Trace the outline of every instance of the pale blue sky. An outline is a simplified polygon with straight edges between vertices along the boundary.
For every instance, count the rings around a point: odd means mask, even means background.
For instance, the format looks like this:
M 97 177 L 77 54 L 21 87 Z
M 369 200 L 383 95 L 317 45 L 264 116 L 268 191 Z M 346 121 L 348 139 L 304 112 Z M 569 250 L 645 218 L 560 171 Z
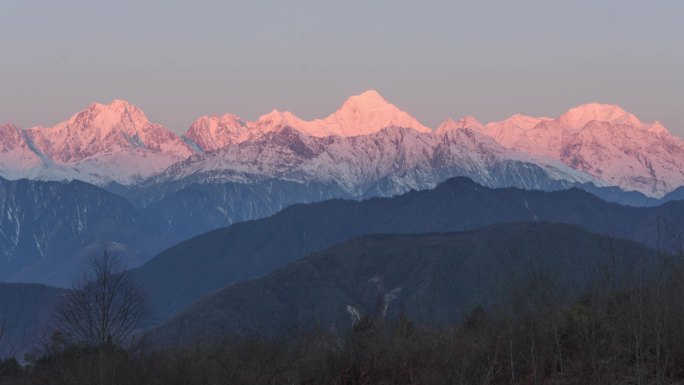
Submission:
M 1 0 L 0 11 L 0 122 L 11 121 L 23 126 L 54 125 L 94 101 L 107 102 L 115 98 L 127 99 L 145 110 L 149 118 L 181 133 L 200 115 L 231 112 L 251 120 L 274 108 L 289 110 L 306 119 L 327 116 L 349 96 L 372 88 L 431 127 L 449 116 L 473 115 L 483 121 L 498 120 L 517 112 L 533 115 L 557 116 L 572 106 L 593 101 L 619 104 L 644 120 L 660 119 L 675 133 L 684 137 L 684 1 L 469 1 L 322 1 L 273 0 L 255 1 L 150 1 Z

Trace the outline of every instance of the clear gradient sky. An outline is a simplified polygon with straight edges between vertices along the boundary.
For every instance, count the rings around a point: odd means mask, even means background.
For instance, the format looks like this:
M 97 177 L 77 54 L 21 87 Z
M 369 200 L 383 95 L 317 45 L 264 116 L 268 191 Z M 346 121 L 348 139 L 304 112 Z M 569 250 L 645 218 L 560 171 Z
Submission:
M 274 108 L 289 110 L 306 119 L 328 116 L 349 96 L 373 88 L 432 128 L 448 116 L 455 118 L 469 114 L 485 122 L 502 119 L 516 112 L 532 115 L 557 116 L 572 106 L 593 101 L 619 104 L 644 120 L 661 120 L 674 133 L 684 137 L 684 1 L 579 0 L 567 1 L 479 1 L 291 0 L 215 1 L 129 0 L 105 1 L 1 0 L 0 11 L 0 122 L 13 122 L 23 127 L 57 124 L 93 101 L 107 102 L 115 98 L 127 99 L 142 108 L 150 119 L 181 133 L 200 115 L 231 112 L 252 120 Z

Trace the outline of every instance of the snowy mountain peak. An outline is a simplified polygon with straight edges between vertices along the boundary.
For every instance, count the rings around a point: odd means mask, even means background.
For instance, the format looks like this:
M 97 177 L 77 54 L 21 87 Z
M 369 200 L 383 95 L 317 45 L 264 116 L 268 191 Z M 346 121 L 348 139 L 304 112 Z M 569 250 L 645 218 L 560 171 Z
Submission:
M 124 100 L 116 99 L 109 104 L 93 103 L 83 110 L 74 115 L 67 121 L 59 124 L 58 126 L 68 126 L 72 130 L 90 131 L 96 129 L 102 132 L 110 132 L 114 130 L 124 130 L 127 134 L 134 135 L 137 128 L 151 124 L 143 111 L 134 105 Z
M 339 136 L 345 137 L 363 135 L 377 132 L 386 127 L 401 127 L 408 128 L 422 132 L 431 132 L 432 130 L 418 122 L 415 118 L 387 102 L 377 91 L 371 90 L 348 98 L 337 111 L 325 118 L 308 121 L 302 120 L 290 111 L 280 111 L 276 109 L 260 117 L 255 122 L 242 122 L 238 125 L 238 117 L 232 118 L 233 122 L 224 125 L 232 127 L 230 139 L 217 140 L 213 130 L 200 130 L 193 126 L 185 136 L 205 150 L 216 149 L 228 144 L 247 140 L 284 127 L 292 127 L 308 135 L 316 137 Z M 208 135 L 210 138 L 203 138 L 202 135 Z M 235 134 L 236 127 L 240 134 Z M 216 127 L 221 126 L 217 120 Z M 202 123 L 198 120 L 197 124 Z
M 276 109 L 258 118 L 254 125 L 265 131 L 268 131 L 286 126 L 297 127 L 305 126 L 310 122 L 305 122 L 289 111 L 280 111 Z
M 30 146 L 22 129 L 10 123 L 0 125 L 0 176 L 9 179 L 17 179 L 31 177 L 43 166 L 43 161 L 40 156 Z
M 123 112 L 128 111 L 137 115 L 144 115 L 143 111 L 139 108 L 133 104 L 125 100 L 121 99 L 113 99 L 110 103 L 106 104 L 102 103 L 93 103 L 87 108 L 95 109 L 104 112 L 122 113 Z
M 566 128 L 581 128 L 591 121 L 609 122 L 614 124 L 634 126 L 635 127 L 641 127 L 643 124 L 636 116 L 626 111 L 619 106 L 610 104 L 589 103 L 571 109 L 564 114 L 559 118 L 559 122 Z
M 518 113 L 502 121 L 488 123 L 481 132 L 494 138 L 495 138 L 504 145 L 509 145 L 527 131 L 537 126 L 539 123 L 552 120 L 553 119 L 542 117 L 537 117 L 527 116 Z
M 203 116 L 197 119 L 193 125 L 199 125 L 224 126 L 233 127 L 237 128 L 245 126 L 245 124 L 239 116 L 232 114 L 228 113 L 220 116 L 216 115 Z
M 19 132 L 21 130 L 17 126 L 11 123 L 3 123 L 5 124 L 0 124 L 0 134 L 11 133 Z
M 615 185 L 627 190 L 636 190 L 651 196 L 661 196 L 684 183 L 684 141 L 669 134 L 666 128 L 658 122 L 650 123 L 643 123 L 634 115 L 616 105 L 592 103 L 574 107 L 557 119 L 521 117 L 515 116 L 505 121 L 488 124 L 486 134 L 494 138 L 505 147 L 522 151 L 528 154 L 544 156 L 558 160 L 575 169 L 592 175 L 610 185 Z
M 119 110 L 120 111 L 127 109 L 131 109 L 140 110 L 139 108 L 126 100 L 120 99 L 114 99 L 109 104 L 95 103 L 93 105 L 99 106 L 102 108 Z
M 0 124 L 0 130 L 6 130 L 10 129 L 15 130 L 13 129 L 18 129 L 18 127 L 12 123 L 3 123 L 5 124 Z
M 464 128 L 469 128 L 479 130 L 481 130 L 483 126 L 481 122 L 474 117 L 469 115 L 459 119 L 458 124 L 462 126 Z
M 540 122 L 544 120 L 551 120 L 551 118 L 541 117 L 536 117 L 524 115 L 517 113 L 507 119 L 501 122 L 490 123 L 486 126 L 494 126 L 498 123 L 500 124 L 511 125 L 521 128 L 528 129 L 533 127 Z
M 20 147 L 25 145 L 25 139 L 20 128 L 15 125 L 11 123 L 0 124 L 0 152 L 5 152 L 15 148 Z
M 184 136 L 187 139 L 198 146 L 202 151 L 212 151 L 224 147 L 229 144 L 235 143 L 244 140 L 247 129 L 246 124 L 237 115 L 229 114 L 221 116 L 214 115 L 210 116 L 203 116 L 196 120 Z
M 324 119 L 309 122 L 309 133 L 314 136 L 327 136 L 331 135 L 348 136 L 355 136 L 368 134 L 376 132 L 385 127 L 401 127 L 410 128 L 422 132 L 431 132 L 432 130 L 419 122 L 412 116 L 386 101 L 377 91 L 370 90 L 358 95 L 349 97 L 336 112 Z
M 122 183 L 131 183 L 139 179 L 160 171 L 172 164 L 191 155 L 193 151 L 176 135 L 164 127 L 150 122 L 141 109 L 124 100 L 115 100 L 108 104 L 93 103 L 67 120 L 52 127 L 35 127 L 25 130 L 26 136 L 32 144 L 31 148 L 57 167 L 55 176 L 47 175 L 52 171 L 46 170 L 45 179 L 69 179 L 76 178 L 97 183 L 105 183 L 112 180 Z
M 384 99 L 377 91 L 373 90 L 369 90 L 360 94 L 349 97 L 343 104 L 340 108 L 340 110 L 352 109 L 357 108 L 385 108 L 392 105 Z
M 458 125 L 456 121 L 450 117 L 449 117 L 441 123 L 437 128 L 435 132 L 438 135 L 443 133 L 454 128 Z
M 670 135 L 670 133 L 667 129 L 661 122 L 657 121 L 654 122 L 645 126 L 646 130 L 651 133 L 657 135 L 661 136 Z
M 436 134 L 441 134 L 447 131 L 457 129 L 472 129 L 480 132 L 484 131 L 484 127 L 481 122 L 472 116 L 468 115 L 457 120 L 453 120 L 452 118 L 448 118 L 436 129 Z

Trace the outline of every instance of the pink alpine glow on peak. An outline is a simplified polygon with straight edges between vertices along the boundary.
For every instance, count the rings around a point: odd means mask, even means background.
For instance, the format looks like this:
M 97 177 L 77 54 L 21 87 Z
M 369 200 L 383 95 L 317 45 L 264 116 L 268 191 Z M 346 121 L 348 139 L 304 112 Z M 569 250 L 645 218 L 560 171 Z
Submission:
M 484 132 L 484 127 L 481 122 L 472 116 L 468 115 L 456 121 L 451 118 L 448 118 L 443 122 L 439 126 L 436 131 L 436 135 L 442 134 L 448 131 L 456 129 L 472 129 L 479 132 Z
M 42 167 L 43 163 L 39 155 L 31 149 L 23 131 L 18 127 L 10 123 L 0 125 L 0 176 L 11 179 L 15 179 L 31 177 Z
M 662 123 L 658 121 L 654 121 L 653 123 L 647 124 L 644 128 L 649 132 L 656 135 L 661 135 L 663 136 L 670 135 L 670 133 L 667 129 Z
M 274 109 L 269 113 L 260 117 L 255 121 L 243 121 L 237 115 L 231 114 L 226 114 L 222 116 L 203 116 L 194 122 L 184 136 L 185 139 L 190 141 L 203 151 L 213 151 L 224 147 L 231 144 L 240 143 L 244 141 L 258 137 L 266 133 L 288 127 L 295 128 L 303 132 L 309 123 L 302 120 L 289 111 L 282 112 Z
M 184 136 L 187 139 L 191 141 L 204 151 L 210 151 L 218 149 L 230 144 L 237 143 L 246 140 L 248 137 L 249 130 L 245 123 L 237 115 L 229 114 L 221 116 L 214 115 L 210 116 L 203 116 L 196 120 Z
M 276 109 L 262 116 L 255 122 L 250 122 L 249 127 L 258 131 L 267 132 L 287 126 L 299 129 L 306 132 L 305 128 L 307 127 L 309 123 L 299 118 L 290 111 L 286 111 L 282 112 Z
M 346 137 L 370 134 L 387 127 L 397 127 L 410 128 L 422 132 L 433 132 L 430 128 L 423 125 L 412 116 L 388 102 L 376 90 L 370 90 L 361 94 L 348 98 L 338 110 L 324 119 L 309 122 L 309 134 L 315 136 L 322 136 L 337 135 Z
M 184 136 L 205 151 L 212 151 L 226 146 L 230 144 L 238 143 L 286 127 L 291 127 L 308 135 L 316 137 L 338 136 L 347 137 L 371 134 L 388 127 L 396 127 L 409 128 L 420 132 L 431 133 L 431 129 L 423 125 L 410 115 L 385 100 L 377 91 L 370 90 L 358 95 L 349 97 L 337 111 L 325 118 L 308 121 L 301 119 L 289 111 L 280 111 L 275 109 L 253 121 L 243 121 L 237 116 L 230 114 L 220 117 L 202 117 L 195 122 Z
M 0 152 L 6 152 L 13 149 L 27 145 L 26 144 L 25 139 L 20 128 L 10 123 L 0 124 Z
M 52 127 L 34 127 L 22 131 L 26 144 L 25 154 L 17 157 L 26 160 L 27 166 L 14 163 L 14 171 L 10 170 L 2 171 L 3 176 L 24 175 L 28 172 L 30 177 L 49 180 L 79 179 L 93 183 L 104 184 L 114 181 L 126 184 L 130 184 L 159 172 L 172 164 L 190 156 L 194 152 L 179 137 L 164 127 L 150 122 L 141 109 L 123 100 L 115 100 L 108 104 L 93 103 L 67 120 Z M 41 160 L 34 168 L 35 159 Z
M 422 132 L 431 132 L 432 130 L 419 123 L 415 118 L 386 101 L 377 91 L 370 90 L 358 95 L 349 97 L 337 111 L 325 118 L 311 121 L 304 121 L 288 111 L 282 112 L 275 110 L 270 113 L 259 118 L 252 126 L 261 131 L 270 131 L 286 126 L 290 126 L 312 136 L 319 137 L 333 136 L 333 135 L 345 137 L 364 135 L 377 132 L 386 127 L 397 127 L 410 128 Z
M 627 190 L 636 190 L 651 196 L 659 197 L 679 186 L 684 185 L 684 140 L 670 134 L 660 122 L 644 123 L 635 116 L 616 105 L 591 103 L 572 108 L 557 119 L 527 117 L 516 115 L 502 122 L 488 123 L 484 132 L 505 147 L 518 150 L 533 155 L 538 155 L 558 160 L 575 169 L 589 174 L 611 185 L 615 185 Z
M 610 104 L 589 103 L 571 109 L 561 116 L 558 120 L 564 128 L 581 128 L 591 121 L 609 122 L 614 124 L 627 125 L 637 127 L 641 127 L 643 124 L 636 116 L 626 111 L 619 106 Z
M 196 149 L 217 153 L 242 146 L 268 146 L 268 141 L 286 142 L 299 135 L 312 141 L 324 137 L 336 137 L 320 143 L 341 143 L 365 140 L 360 136 L 415 137 L 423 141 L 458 143 L 460 151 L 466 151 L 467 143 L 487 143 L 491 149 L 499 147 L 513 158 L 548 164 L 547 160 L 573 169 L 604 183 L 658 197 L 684 184 L 684 140 L 670 134 L 660 122 L 647 123 L 616 105 L 591 103 L 572 108 L 558 118 L 534 117 L 516 114 L 505 120 L 484 125 L 472 116 L 444 121 L 435 132 L 419 123 L 415 118 L 386 101 L 378 92 L 372 90 L 349 98 L 332 114 L 325 118 L 306 121 L 287 111 L 274 110 L 255 121 L 243 121 L 237 115 L 203 116 L 194 123 L 182 139 L 162 126 L 149 121 L 141 109 L 124 100 L 115 100 L 108 104 L 94 103 L 65 121 L 52 127 L 35 127 L 24 130 L 10 124 L 0 125 L 0 176 L 11 178 L 27 177 L 41 179 L 79 179 L 98 184 L 105 184 L 112 181 L 130 184 L 160 173 L 173 164 L 188 159 Z M 198 154 L 199 159 L 209 154 Z
M 491 122 L 486 125 L 486 132 L 493 136 L 504 135 L 507 131 L 522 130 L 526 130 L 532 128 L 543 121 L 552 120 L 551 118 L 543 117 L 537 117 L 527 116 L 518 113 L 503 121 L 497 122 Z
M 54 160 L 63 163 L 70 163 L 77 162 L 96 155 L 109 154 L 135 148 L 164 153 L 180 158 L 184 158 L 192 154 L 190 148 L 176 135 L 161 125 L 151 123 L 141 109 L 123 100 L 115 100 L 109 104 L 94 103 L 65 121 L 52 127 L 36 127 L 26 130 L 27 135 L 35 143 L 36 148 Z

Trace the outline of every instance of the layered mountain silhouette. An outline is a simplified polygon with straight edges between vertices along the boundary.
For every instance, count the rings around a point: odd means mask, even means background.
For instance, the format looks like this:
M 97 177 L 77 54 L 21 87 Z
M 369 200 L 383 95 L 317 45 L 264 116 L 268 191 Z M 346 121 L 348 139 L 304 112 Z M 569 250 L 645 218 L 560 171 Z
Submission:
M 88 264 L 93 254 L 97 254 L 106 243 L 114 250 L 121 254 L 125 264 L 132 267 L 139 265 L 174 241 L 168 234 L 164 233 L 154 220 L 140 212 L 124 198 L 84 182 L 74 181 L 68 183 L 25 180 L 10 181 L 0 178 L 0 280 L 19 282 L 39 282 L 62 286 L 68 286 Z
M 625 238 L 663 250 L 677 250 L 677 245 L 671 242 L 683 230 L 678 227 L 679 218 L 684 214 L 684 202 L 671 202 L 658 207 L 638 208 L 609 203 L 579 189 L 554 192 L 530 191 L 513 188 L 490 189 L 465 178 L 454 178 L 443 183 L 433 190 L 415 191 L 392 198 L 375 198 L 363 201 L 334 200 L 304 205 L 294 205 L 269 218 L 239 223 L 198 236 L 168 249 L 134 271 L 148 292 L 156 310 L 156 322 L 166 319 L 205 294 L 237 282 L 261 276 L 316 251 L 365 234 L 412 234 L 471 230 L 493 224 L 520 221 L 547 221 L 579 225 L 589 231 L 620 238 Z
M 207 343 L 237 335 L 262 335 L 277 337 L 307 333 L 317 328 L 345 332 L 364 317 L 394 319 L 400 314 L 418 325 L 438 327 L 464 320 L 478 305 L 489 311 L 497 308 L 508 309 L 518 295 L 528 302 L 547 295 L 562 303 L 574 301 L 591 284 L 610 278 L 623 285 L 637 277 L 643 277 L 654 271 L 660 260 L 657 252 L 632 242 L 589 233 L 577 226 L 539 222 L 497 225 L 474 231 L 420 235 L 384 235 L 366 236 L 334 246 L 287 265 L 261 278 L 241 282 L 206 296 L 151 333 L 150 338 L 157 343 L 172 345 Z
M 68 291 L 67 290 L 36 284 L 10 283 L 0 283 L 0 326 L 2 330 L 0 337 L 0 358 L 14 356 L 19 359 L 23 359 L 23 355 L 27 353 L 34 353 L 37 346 L 49 337 L 49 324 L 53 311 Z
M 0 279 L 66 286 L 79 274 L 88 256 L 107 242 L 117 245 L 129 267 L 140 266 L 163 249 L 200 234 L 240 222 L 267 217 L 295 204 L 318 202 L 336 198 L 359 200 L 379 196 L 390 197 L 435 187 L 451 177 L 465 177 L 490 188 L 515 187 L 520 189 L 554 191 L 578 187 L 606 200 L 634 206 L 653 206 L 681 198 L 683 141 L 669 133 L 659 122 L 646 123 L 616 105 L 588 104 L 574 108 L 558 118 L 514 116 L 504 121 L 482 124 L 472 117 L 445 121 L 434 132 L 372 90 L 347 99 L 338 110 L 324 118 L 306 121 L 289 112 L 273 111 L 251 122 L 231 114 L 199 118 L 182 137 L 148 119 L 141 109 L 121 99 L 107 104 L 95 103 L 56 126 L 22 129 L 10 124 L 0 126 L 0 168 L 2 199 L 0 246 Z M 529 216 L 518 216 L 514 219 L 535 219 Z

